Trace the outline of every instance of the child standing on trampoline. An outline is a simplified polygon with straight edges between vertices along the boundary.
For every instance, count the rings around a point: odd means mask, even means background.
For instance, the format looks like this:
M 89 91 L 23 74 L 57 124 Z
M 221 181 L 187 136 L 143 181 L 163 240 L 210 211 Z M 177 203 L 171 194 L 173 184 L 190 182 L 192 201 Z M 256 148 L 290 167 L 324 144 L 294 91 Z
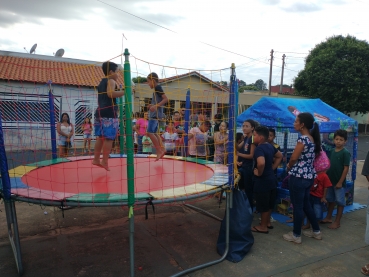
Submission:
M 157 157 L 156 160 L 157 161 L 162 158 L 165 154 L 165 150 L 162 144 L 162 141 L 158 132 L 159 120 L 161 120 L 165 117 L 163 111 L 163 105 L 168 102 L 168 99 L 164 92 L 162 88 L 158 83 L 159 78 L 157 74 L 153 72 L 147 76 L 147 81 L 151 89 L 154 89 L 151 102 L 148 106 L 149 118 L 148 122 L 147 133 L 153 144 L 156 150 Z
M 124 95 L 124 90 L 115 91 L 118 89 L 117 81 L 119 69 L 117 64 L 108 61 L 103 63 L 102 67 L 105 77 L 101 81 L 97 88 L 98 92 L 98 106 L 95 113 L 95 131 L 96 141 L 94 151 L 94 157 L 92 164 L 103 168 L 109 171 L 108 160 L 112 147 L 113 141 L 116 137 L 119 125 L 117 115 L 118 107 L 115 99 Z M 101 151 L 103 156 L 101 162 L 100 159 Z

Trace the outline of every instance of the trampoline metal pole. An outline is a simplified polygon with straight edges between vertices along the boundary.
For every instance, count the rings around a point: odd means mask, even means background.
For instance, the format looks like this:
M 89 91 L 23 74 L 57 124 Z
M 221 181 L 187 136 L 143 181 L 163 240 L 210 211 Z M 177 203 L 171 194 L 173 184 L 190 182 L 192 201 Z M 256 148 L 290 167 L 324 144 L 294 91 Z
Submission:
M 135 202 L 134 183 L 134 157 L 133 136 L 132 121 L 131 117 L 132 113 L 132 105 L 131 72 L 129 60 L 130 53 L 126 48 L 124 53 L 125 59 L 124 67 L 125 99 L 126 128 L 127 160 L 127 180 L 128 196 L 129 218 L 129 230 L 130 252 L 130 276 L 133 277 L 134 275 L 134 214 L 133 207 Z
M 185 134 L 188 134 L 189 128 L 189 121 L 191 105 L 190 100 L 190 94 L 191 96 L 190 88 L 188 88 L 186 94 L 185 114 L 185 124 L 184 128 Z M 184 156 L 189 156 L 187 155 L 188 139 L 188 135 L 184 135 Z
M 55 118 L 55 112 L 54 97 L 51 85 L 52 81 L 50 80 L 48 81 L 49 91 L 49 102 L 50 122 L 50 127 L 51 137 L 52 155 L 52 159 L 56 159 L 57 157 L 56 137 Z
M 119 110 L 119 117 L 120 115 L 119 122 L 119 131 L 120 133 L 119 138 L 120 154 L 124 154 L 124 123 L 123 125 L 124 119 L 124 111 L 123 104 L 124 106 L 124 101 L 123 97 L 119 97 L 121 98 L 118 98 Z
M 0 191 L 0 195 L 4 197 L 4 201 L 5 207 L 7 224 L 8 228 L 8 232 L 9 240 L 11 244 L 15 259 L 19 275 L 23 275 L 23 270 L 21 252 L 19 236 L 18 231 L 18 227 L 16 215 L 14 202 L 11 198 L 11 186 L 9 174 L 8 169 L 8 165 L 6 153 L 5 148 L 5 142 L 2 125 L 2 117 L 0 111 L 0 168 L 2 187 L 2 191 Z M 12 226 L 13 226 L 14 235 L 12 231 Z
M 196 266 L 180 272 L 176 274 L 171 276 L 172 277 L 177 277 L 182 276 L 195 271 L 214 265 L 221 262 L 225 259 L 228 254 L 229 248 L 229 230 L 230 230 L 229 226 L 230 222 L 229 218 L 230 214 L 230 201 L 232 198 L 233 190 L 228 189 L 226 192 L 226 241 L 226 245 L 225 250 L 223 255 L 220 259 L 216 260 L 200 265 Z

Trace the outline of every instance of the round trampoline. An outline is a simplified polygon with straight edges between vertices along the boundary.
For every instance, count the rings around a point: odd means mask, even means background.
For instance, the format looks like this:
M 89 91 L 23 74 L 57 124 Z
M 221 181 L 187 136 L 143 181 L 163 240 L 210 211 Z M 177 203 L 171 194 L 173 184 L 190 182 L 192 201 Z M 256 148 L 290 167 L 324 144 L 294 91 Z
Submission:
M 109 162 L 110 171 L 91 165 L 91 158 L 86 156 L 45 161 L 23 166 L 10 170 L 11 191 L 15 198 L 20 198 L 24 201 L 49 204 L 53 202 L 59 203 L 78 203 L 108 205 L 114 203 L 123 205 L 127 203 L 128 196 L 127 191 L 127 160 L 125 155 L 111 155 Z M 228 167 L 210 162 L 188 158 L 166 156 L 157 162 L 151 156 L 143 155 L 134 157 L 134 184 L 135 198 L 137 202 L 149 200 L 169 202 L 198 197 L 213 193 L 228 182 Z

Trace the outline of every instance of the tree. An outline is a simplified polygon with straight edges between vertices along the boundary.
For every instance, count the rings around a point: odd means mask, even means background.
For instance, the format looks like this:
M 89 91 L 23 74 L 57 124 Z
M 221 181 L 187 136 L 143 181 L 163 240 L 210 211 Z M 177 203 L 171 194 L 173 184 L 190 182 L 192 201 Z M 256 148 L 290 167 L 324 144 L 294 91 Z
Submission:
M 258 79 L 255 83 L 255 85 L 258 89 L 259 90 L 266 90 L 266 84 L 262 79 Z
M 308 96 L 314 98 L 319 98 L 342 112 L 357 112 L 366 113 L 369 109 L 369 46 L 368 42 L 359 40 L 352 36 L 334 36 L 319 44 L 310 52 L 305 61 L 305 68 L 299 72 L 294 81 L 294 85 L 297 94 Z
M 241 80 L 239 80 L 239 87 L 246 86 L 247 85 L 245 81 Z
M 239 88 L 239 93 L 241 93 L 246 90 L 258 91 L 258 88 L 252 85 L 248 85 L 240 87 Z
M 215 82 L 221 86 L 227 86 L 227 81 L 216 81 L 218 82 Z
M 143 83 L 147 82 L 147 78 L 145 77 L 137 76 L 139 77 L 132 78 L 132 81 L 135 83 Z

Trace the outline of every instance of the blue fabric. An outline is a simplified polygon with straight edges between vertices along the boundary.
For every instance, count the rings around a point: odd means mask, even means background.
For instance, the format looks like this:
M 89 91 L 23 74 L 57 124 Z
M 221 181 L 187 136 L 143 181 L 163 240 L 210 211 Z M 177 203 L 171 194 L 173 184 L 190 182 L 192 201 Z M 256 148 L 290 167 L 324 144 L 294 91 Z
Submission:
M 119 126 L 117 118 L 95 118 L 95 123 L 94 121 L 95 129 L 95 136 L 100 137 L 106 138 L 107 139 L 114 140 L 116 137 L 118 130 L 118 126 Z
M 275 180 L 275 176 L 273 168 L 272 168 L 274 156 L 277 152 L 278 150 L 273 146 L 269 143 L 265 143 L 263 144 L 259 144 L 256 148 L 254 153 L 255 167 L 256 169 L 257 167 L 257 158 L 260 157 L 264 157 L 265 162 L 265 166 L 263 172 L 264 173 L 260 176 L 255 176 L 255 179 L 271 180 Z
M 152 96 L 151 105 L 156 105 L 162 101 L 163 99 L 164 92 L 161 86 L 159 85 L 157 85 L 154 89 L 153 95 Z M 155 111 L 151 111 L 151 110 L 148 111 L 149 115 L 149 119 L 160 119 L 164 118 L 163 108 L 162 106 L 158 106 Z
M 358 128 L 358 122 L 325 103 L 319 99 L 301 99 L 263 97 L 243 113 L 237 117 L 237 127 L 241 127 L 244 121 L 249 118 L 256 120 L 261 124 L 270 127 L 275 127 L 279 131 L 285 131 L 296 132 L 294 129 L 293 124 L 296 117 L 296 111 L 303 112 L 309 112 L 314 115 L 315 119 L 319 124 L 320 132 L 325 133 L 335 132 L 338 129 L 343 129 L 349 132 L 356 132 Z
M 333 186 L 327 188 L 326 198 L 328 202 L 335 202 L 337 205 L 342 206 L 346 206 L 345 192 L 345 188 L 342 187 L 342 188 L 337 189 L 337 188 Z
M 98 94 L 98 106 L 95 112 L 95 117 L 98 118 L 116 118 L 117 116 L 118 108 L 116 100 L 116 98 L 110 98 L 107 93 L 108 78 L 103 78 L 97 88 Z
M 291 202 L 293 206 L 293 220 L 294 226 L 293 231 L 294 235 L 298 237 L 301 236 L 301 227 L 304 219 L 305 214 L 312 226 L 313 231 L 319 231 L 320 229 L 313 209 L 310 202 L 310 189 L 312 185 L 314 180 L 305 179 L 296 177 L 292 175 L 289 180 L 289 185 Z
M 142 140 L 143 136 L 139 135 L 138 134 L 137 139 L 138 145 L 137 154 L 142 154 L 143 152 L 143 147 Z
M 317 220 L 322 220 L 323 218 L 323 203 L 321 202 L 321 198 L 318 197 L 310 194 L 310 202 L 314 211 L 315 215 Z
M 251 231 L 252 217 L 252 212 L 248 201 L 245 192 L 235 189 L 233 191 L 233 205 L 230 211 L 230 222 L 229 245 L 229 250 L 226 259 L 232 262 L 238 262 L 242 260 L 250 250 L 254 242 L 254 238 Z M 217 245 L 217 250 L 220 255 L 224 254 L 226 246 L 226 215 L 222 221 L 218 238 Z
M 156 119 L 149 119 L 148 122 L 147 133 L 154 133 L 154 134 L 158 132 L 158 120 Z

